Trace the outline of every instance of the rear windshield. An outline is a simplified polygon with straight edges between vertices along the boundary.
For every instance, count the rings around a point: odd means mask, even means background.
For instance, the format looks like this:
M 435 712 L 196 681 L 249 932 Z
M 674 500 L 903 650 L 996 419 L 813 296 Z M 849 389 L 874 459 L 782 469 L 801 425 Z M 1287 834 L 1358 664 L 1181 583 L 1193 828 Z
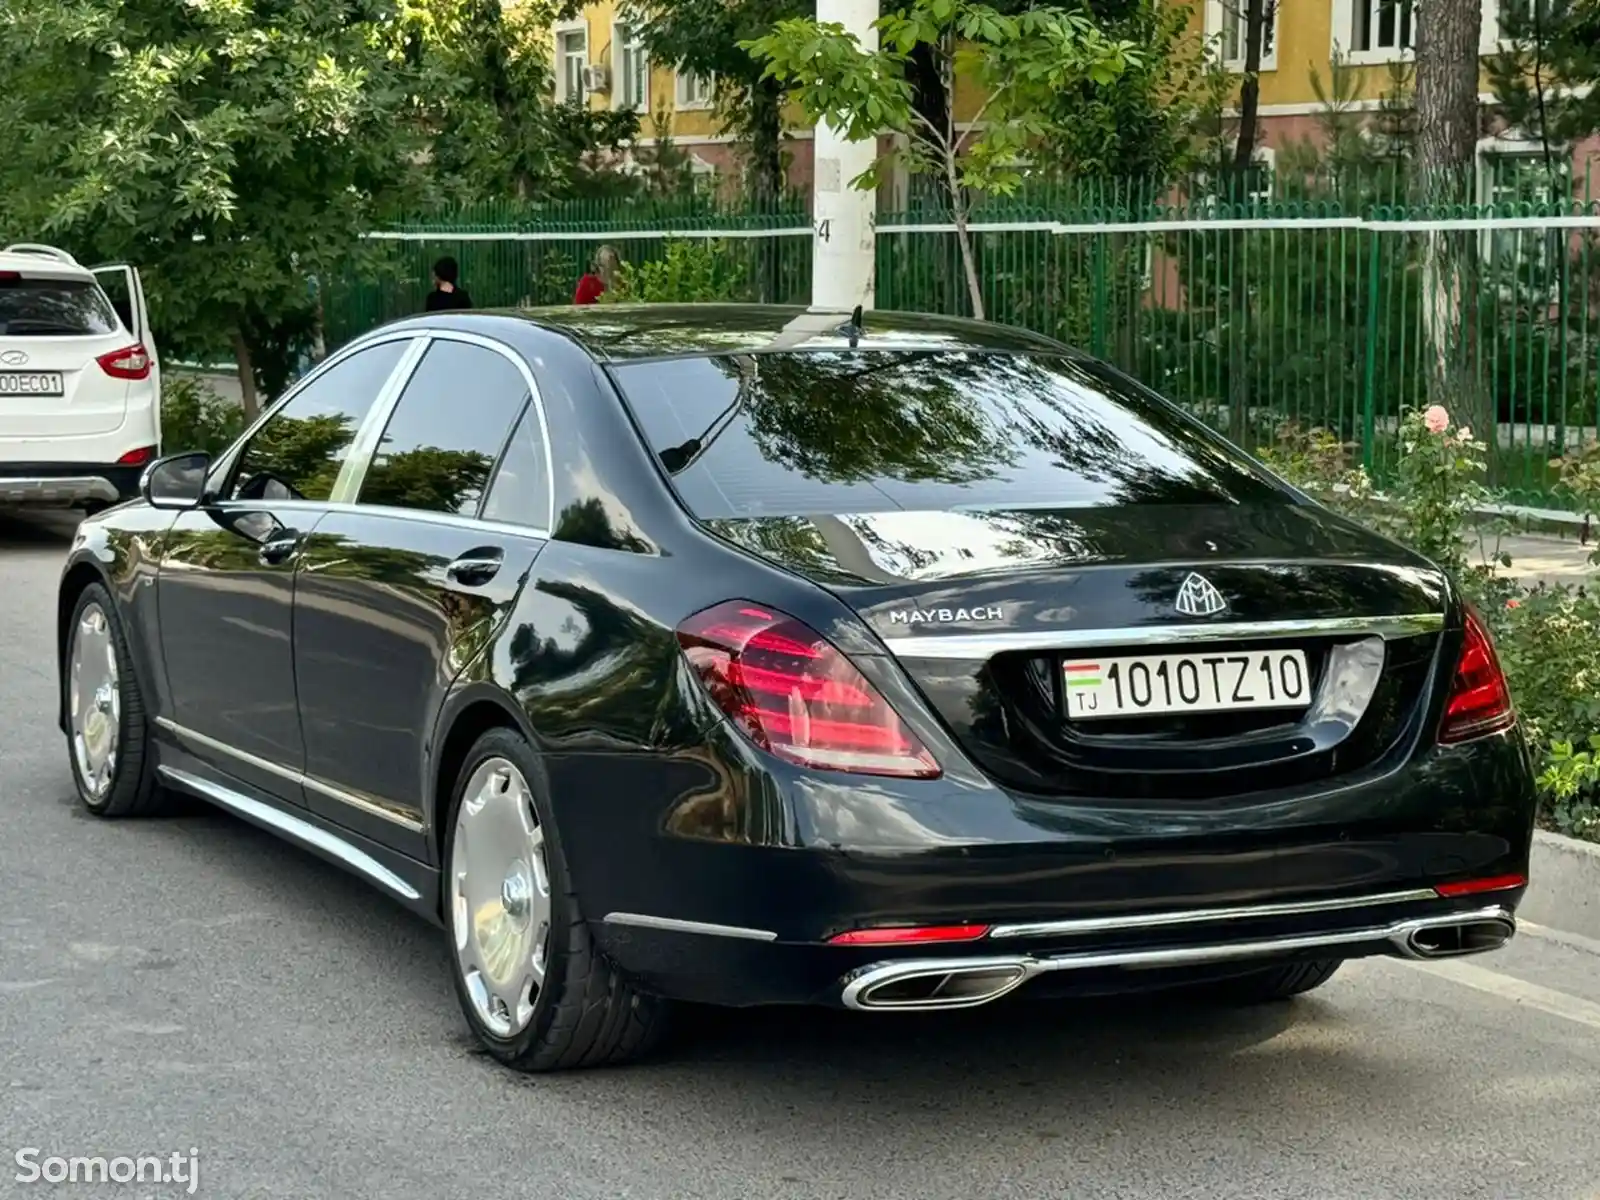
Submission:
M 610 369 L 650 447 L 659 455 L 692 513 L 705 519 L 871 512 L 1227 503 L 1284 504 L 1287 497 L 1199 424 L 1111 368 L 1074 358 L 963 352 L 809 351 L 627 363 Z
M 6 277 L 0 273 L 0 336 L 78 336 L 111 334 L 119 328 L 118 317 L 98 285 L 88 281 Z

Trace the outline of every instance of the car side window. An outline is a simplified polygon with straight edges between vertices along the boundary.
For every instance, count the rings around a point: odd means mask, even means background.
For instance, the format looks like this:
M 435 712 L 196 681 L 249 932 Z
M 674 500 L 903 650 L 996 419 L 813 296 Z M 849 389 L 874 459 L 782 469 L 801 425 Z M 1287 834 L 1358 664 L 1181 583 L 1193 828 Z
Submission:
M 441 339 L 431 345 L 405 388 L 383 432 L 360 489 L 359 503 L 476 517 L 489 478 L 530 393 L 518 366 L 499 352 L 475 344 Z
M 484 519 L 548 529 L 550 524 L 550 494 L 545 442 L 537 410 L 531 403 L 525 410 L 507 446 L 491 483 L 481 514 Z
M 307 384 L 257 430 L 241 453 L 230 494 L 234 499 L 328 501 L 358 430 L 410 343 L 397 339 L 354 353 Z

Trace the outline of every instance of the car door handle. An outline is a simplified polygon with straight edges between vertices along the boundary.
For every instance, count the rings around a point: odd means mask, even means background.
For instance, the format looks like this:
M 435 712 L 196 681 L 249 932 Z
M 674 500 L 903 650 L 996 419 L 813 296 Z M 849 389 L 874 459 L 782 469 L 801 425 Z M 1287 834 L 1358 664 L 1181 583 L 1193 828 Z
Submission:
M 289 559 L 301 543 L 302 535 L 295 531 L 285 531 L 275 536 L 261 545 L 258 557 L 262 565 L 280 565 Z
M 450 563 L 446 570 L 446 575 L 451 581 L 466 586 L 480 586 L 492 580 L 504 561 L 504 551 L 494 547 L 483 547 L 468 552 Z

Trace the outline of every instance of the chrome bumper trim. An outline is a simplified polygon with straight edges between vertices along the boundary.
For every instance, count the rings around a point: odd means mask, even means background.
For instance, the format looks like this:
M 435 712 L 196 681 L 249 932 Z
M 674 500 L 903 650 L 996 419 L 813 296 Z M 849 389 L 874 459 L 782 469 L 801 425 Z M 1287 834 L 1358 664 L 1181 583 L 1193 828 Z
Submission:
M 1087 935 L 1128 930 L 1152 929 L 1197 924 L 1344 911 L 1353 909 L 1438 900 L 1439 896 L 1433 889 L 1420 888 L 1352 897 L 1123 915 L 997 925 L 988 934 L 988 938 L 1008 938 Z
M 1004 652 L 1025 651 L 1034 652 L 1112 647 L 1154 645 L 1166 646 L 1223 641 L 1258 640 L 1301 636 L 1362 635 L 1393 639 L 1440 631 L 1445 626 L 1443 613 L 1418 613 L 1383 617 L 1354 617 L 1206 624 L 1154 624 L 1135 627 L 945 635 L 927 634 L 884 638 L 885 646 L 898 657 L 921 659 L 982 659 Z
M 1440 914 L 1394 922 L 1386 925 L 1257 940 L 1159 948 L 1131 948 L 1071 953 L 1039 957 L 1025 955 L 903 960 L 877 963 L 848 974 L 842 981 L 841 1002 L 848 1008 L 869 1012 L 929 1010 L 974 1007 L 1000 998 L 1038 976 L 1052 972 L 1112 968 L 1156 969 L 1275 957 L 1304 952 L 1370 946 L 1387 956 L 1415 960 L 1441 956 L 1420 953 L 1412 945 L 1413 937 L 1423 931 L 1490 922 L 1505 926 L 1506 941 L 1516 932 L 1513 911 L 1498 905 L 1467 912 Z M 863 1004 L 863 994 L 898 982 L 962 974 L 990 974 L 1003 977 L 989 992 L 953 1000 L 939 998 Z M 1485 952 L 1495 947 L 1484 947 L 1460 954 Z
M 611 912 L 603 918 L 605 924 L 654 929 L 666 931 L 718 936 L 768 942 L 777 941 L 777 934 L 772 931 L 623 912 Z
M 0 504 L 42 504 L 67 506 L 87 501 L 115 502 L 120 498 L 118 490 L 109 480 L 98 476 L 82 476 L 51 478 L 21 477 L 6 477 L 0 474 Z

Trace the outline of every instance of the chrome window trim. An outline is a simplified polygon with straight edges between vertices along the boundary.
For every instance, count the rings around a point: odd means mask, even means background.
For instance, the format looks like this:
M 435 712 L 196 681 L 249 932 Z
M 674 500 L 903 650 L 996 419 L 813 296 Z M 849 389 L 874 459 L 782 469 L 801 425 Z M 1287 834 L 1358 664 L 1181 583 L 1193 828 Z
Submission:
M 237 814 L 272 829 L 305 846 L 323 851 L 372 881 L 408 901 L 420 900 L 420 893 L 403 879 L 371 856 L 333 833 L 276 807 L 254 799 L 224 785 L 166 765 L 157 768 L 160 775 L 179 787 L 204 797 Z
M 1382 617 L 1351 617 L 1228 623 L 1152 625 L 1134 627 L 895 637 L 884 637 L 886 647 L 899 658 L 950 660 L 986 658 L 1003 652 L 1064 650 L 1115 647 L 1167 646 L 1218 641 L 1259 640 L 1300 636 L 1359 634 L 1391 639 L 1442 631 L 1445 620 L 1443 613 L 1416 613 Z
M 532 370 L 516 350 L 502 342 L 483 335 L 453 330 L 430 330 L 423 334 L 429 345 L 438 341 L 451 341 L 471 345 L 497 353 L 511 363 L 521 375 L 538 418 L 546 467 L 546 520 L 541 526 L 535 513 L 526 526 L 516 526 L 520 530 L 549 528 L 554 521 L 555 499 L 553 458 L 543 400 Z M 456 516 L 460 514 L 432 514 L 426 510 L 394 509 L 386 506 L 362 505 L 359 500 L 359 490 L 373 455 L 368 452 L 349 496 L 335 494 L 334 500 L 370 511 L 381 508 L 390 512 L 414 513 L 421 512 L 431 516 Z M 387 394 L 373 408 L 373 414 L 382 413 L 371 442 L 374 449 L 404 393 L 404 386 Z M 521 423 L 525 410 L 519 409 L 507 436 L 513 436 Z M 483 493 L 485 499 L 498 476 L 499 459 Z M 413 365 L 405 381 L 407 385 L 425 355 L 425 350 Z
M 1166 928 L 1185 925 L 1347 911 L 1356 909 L 1440 899 L 1432 888 L 1418 888 L 1352 897 L 1123 915 L 996 925 L 989 931 L 988 938 L 1018 938 L 1085 935 L 1122 931 Z
M 416 833 L 424 832 L 427 825 L 300 771 L 239 749 L 217 739 L 185 727 L 167 717 L 156 717 L 156 724 L 180 740 L 193 742 L 285 780 L 314 790 L 320 794 Z
M 379 414 L 391 414 L 401 392 L 410 381 L 432 342 L 431 337 L 416 337 L 410 346 L 405 350 L 359 426 L 349 446 L 329 498 L 332 503 L 354 502 L 387 423 L 387 417 L 376 419 Z
M 261 427 L 301 392 L 344 361 L 363 351 L 388 342 L 423 339 L 428 332 L 410 329 L 374 333 L 343 346 L 316 365 L 259 414 L 218 459 L 208 474 L 206 485 L 208 495 L 214 486 L 219 487 L 226 481 L 240 453 Z M 406 361 L 406 353 L 396 363 L 396 371 Z

